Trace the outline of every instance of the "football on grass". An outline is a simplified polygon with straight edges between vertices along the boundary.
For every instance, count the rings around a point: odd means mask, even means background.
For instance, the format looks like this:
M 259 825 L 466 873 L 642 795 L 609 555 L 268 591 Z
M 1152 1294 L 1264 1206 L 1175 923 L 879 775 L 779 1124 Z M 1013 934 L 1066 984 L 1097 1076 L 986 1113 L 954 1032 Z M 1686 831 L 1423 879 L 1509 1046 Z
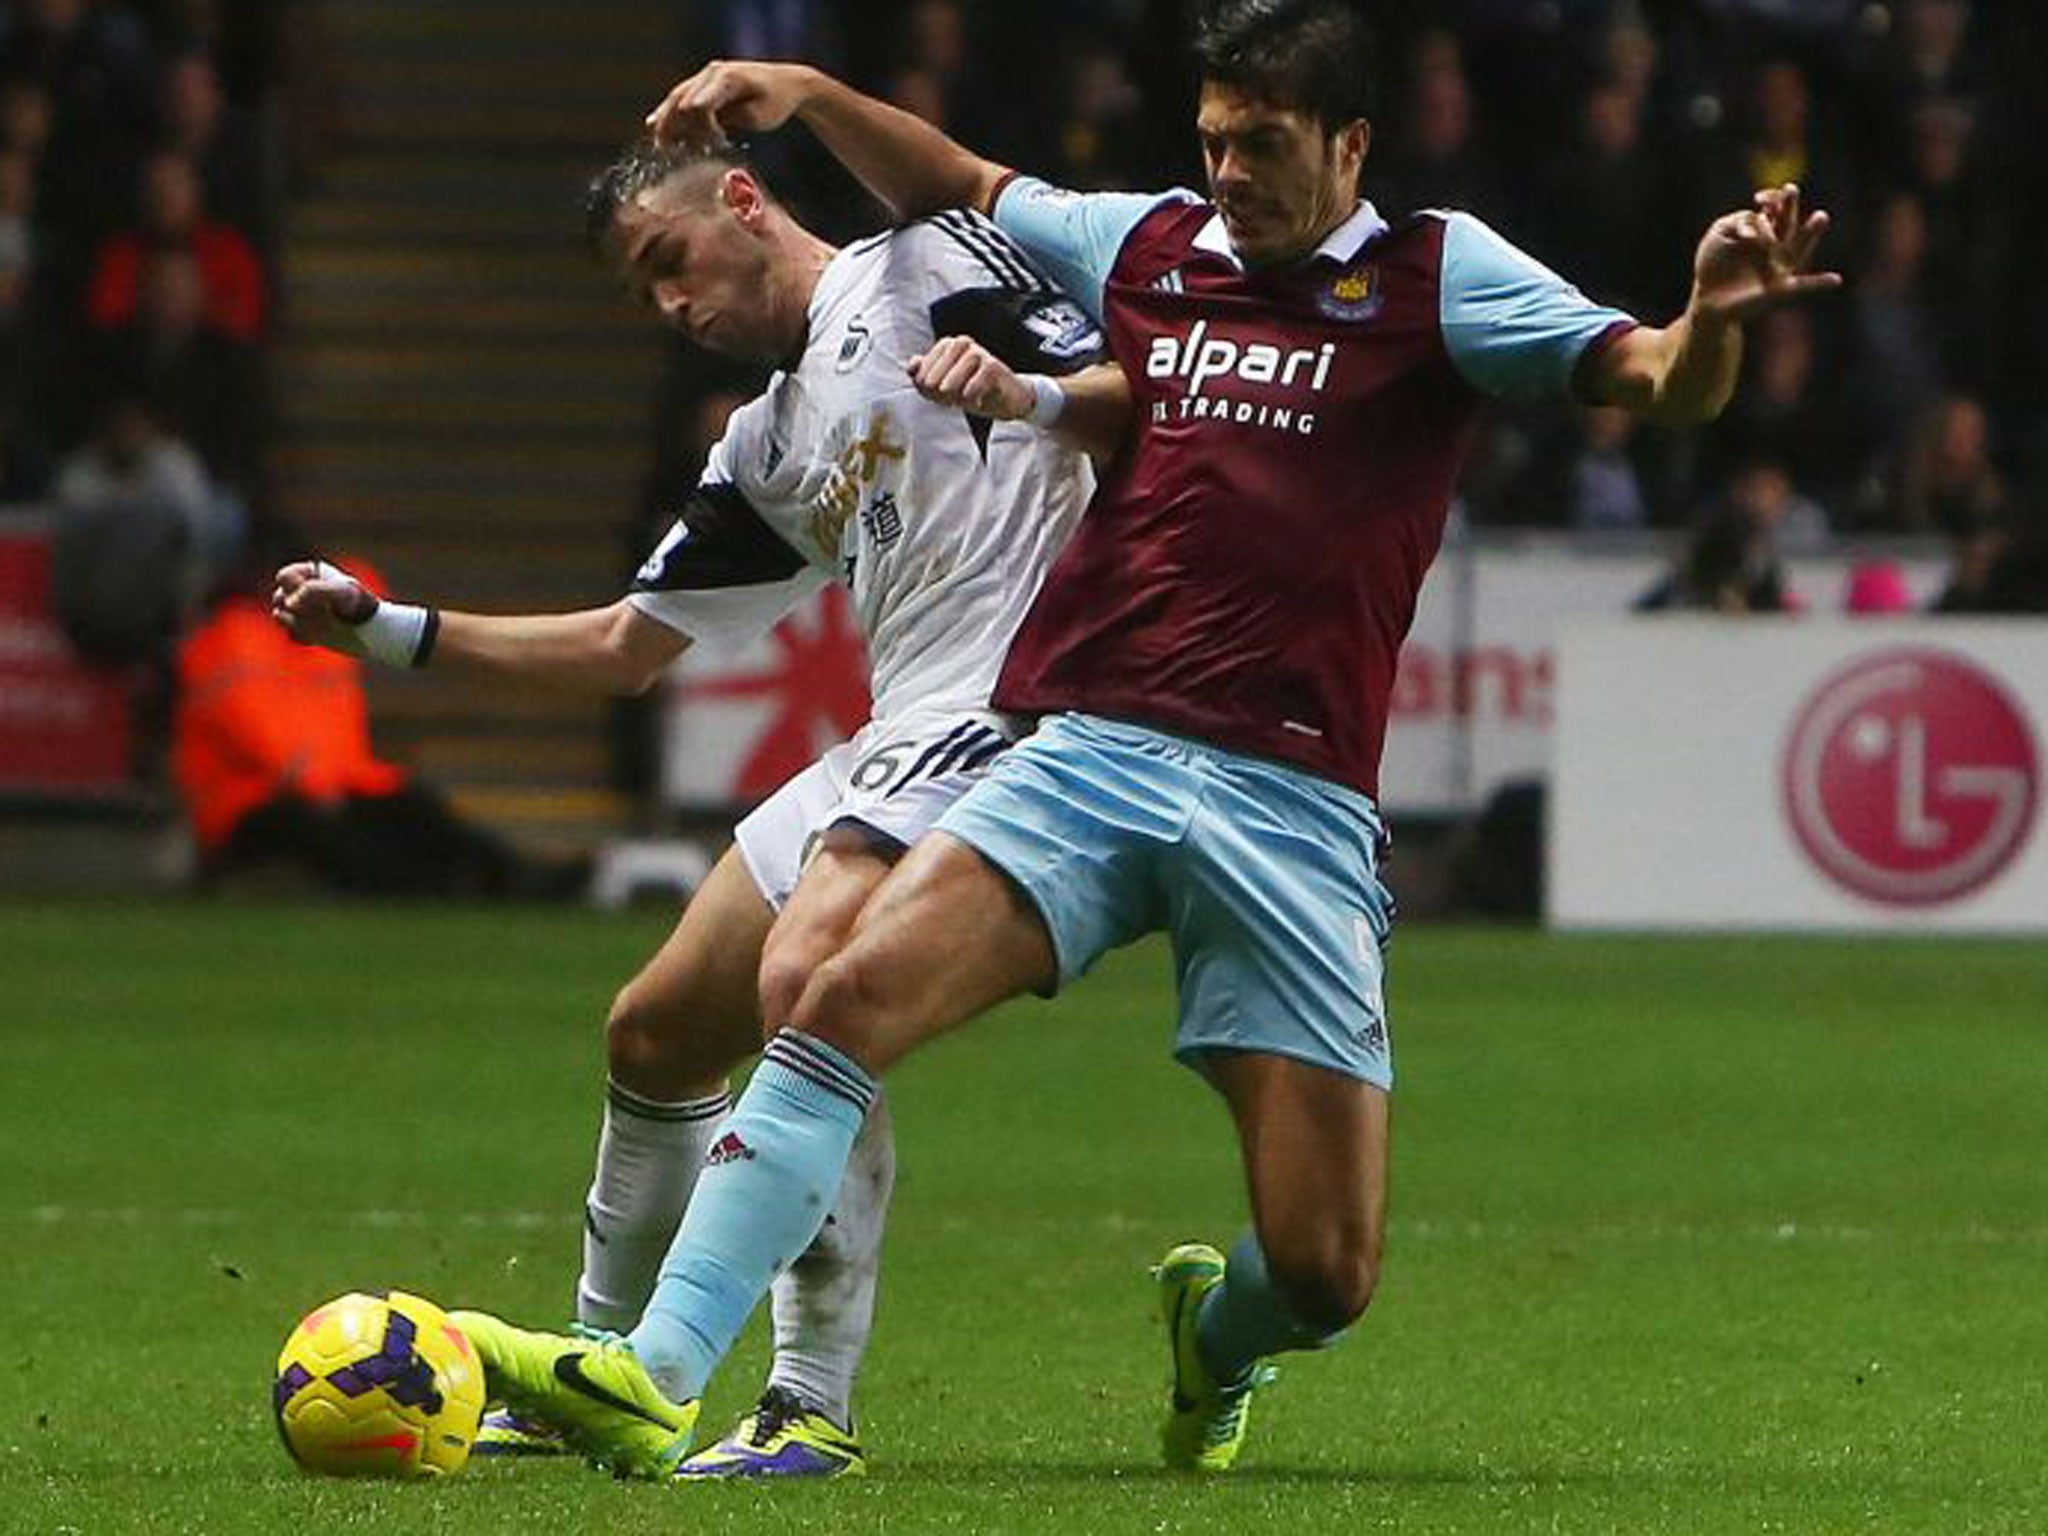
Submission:
M 443 1476 L 459 1470 L 470 1453 L 484 1404 L 484 1372 L 469 1341 L 434 1303 L 400 1291 L 377 1294 L 349 1293 L 312 1310 L 292 1331 L 279 1356 L 272 1402 L 285 1449 L 306 1470 L 327 1475 L 408 1478 Z

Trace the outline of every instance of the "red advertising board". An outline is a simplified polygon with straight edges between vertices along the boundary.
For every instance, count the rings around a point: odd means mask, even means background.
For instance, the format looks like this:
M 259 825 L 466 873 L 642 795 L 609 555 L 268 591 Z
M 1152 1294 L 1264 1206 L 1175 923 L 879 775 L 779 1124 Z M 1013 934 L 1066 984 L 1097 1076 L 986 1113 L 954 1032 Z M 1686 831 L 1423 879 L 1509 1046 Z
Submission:
M 51 550 L 46 525 L 38 518 L 0 521 L 0 793 L 91 794 L 122 788 L 130 779 L 131 725 L 124 675 L 86 666 L 72 651 L 57 624 L 51 601 Z

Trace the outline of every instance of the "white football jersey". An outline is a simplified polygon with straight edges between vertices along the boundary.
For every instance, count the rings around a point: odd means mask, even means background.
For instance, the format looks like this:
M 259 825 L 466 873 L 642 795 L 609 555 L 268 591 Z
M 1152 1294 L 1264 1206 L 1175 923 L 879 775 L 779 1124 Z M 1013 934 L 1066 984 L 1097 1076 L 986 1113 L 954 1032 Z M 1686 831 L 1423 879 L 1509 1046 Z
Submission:
M 960 209 L 844 248 L 826 266 L 810 304 L 805 349 L 793 370 L 775 374 L 763 394 L 734 413 L 686 507 L 636 577 L 630 599 L 640 610 L 696 640 L 737 643 L 767 630 L 804 595 L 835 579 L 846 582 L 868 647 L 874 715 L 885 720 L 928 708 L 972 709 L 986 704 L 1015 631 L 1094 488 L 1087 457 L 1025 423 L 995 423 L 930 403 L 910 386 L 907 363 L 945 334 L 969 334 L 1020 371 L 1065 374 L 1100 358 L 1103 339 L 1092 321 L 1042 277 L 1011 241 L 980 215 Z

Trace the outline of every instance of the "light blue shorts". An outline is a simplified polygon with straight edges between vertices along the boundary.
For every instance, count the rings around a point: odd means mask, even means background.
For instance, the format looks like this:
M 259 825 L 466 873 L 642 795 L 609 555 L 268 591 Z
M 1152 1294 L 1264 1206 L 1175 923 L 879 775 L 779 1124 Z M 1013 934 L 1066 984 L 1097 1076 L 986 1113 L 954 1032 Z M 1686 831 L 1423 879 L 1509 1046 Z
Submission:
M 1051 716 L 942 816 L 936 826 L 968 843 L 1022 888 L 1042 915 L 1057 955 L 1062 985 L 1085 972 L 1101 954 L 1160 928 L 1171 936 L 1180 999 L 1176 1057 L 1199 1069 L 1212 1050 L 1256 1051 L 1304 1060 L 1386 1088 L 1393 1077 L 1384 999 L 1384 958 L 1394 905 L 1377 872 L 1384 828 L 1369 797 L 1300 771 L 1150 729 L 1090 715 Z

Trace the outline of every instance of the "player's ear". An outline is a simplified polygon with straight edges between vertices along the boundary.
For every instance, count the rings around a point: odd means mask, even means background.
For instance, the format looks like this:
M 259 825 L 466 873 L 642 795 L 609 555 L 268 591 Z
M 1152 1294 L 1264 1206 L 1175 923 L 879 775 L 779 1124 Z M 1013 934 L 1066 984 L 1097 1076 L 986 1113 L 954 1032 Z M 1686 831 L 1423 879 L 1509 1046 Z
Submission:
M 1372 135 L 1371 123 L 1362 117 L 1338 128 L 1336 136 L 1337 150 L 1341 163 L 1355 168 L 1362 165 L 1370 150 Z
M 719 201 L 748 229 L 756 229 L 768 203 L 765 190 L 751 172 L 742 167 L 729 167 L 720 178 Z

